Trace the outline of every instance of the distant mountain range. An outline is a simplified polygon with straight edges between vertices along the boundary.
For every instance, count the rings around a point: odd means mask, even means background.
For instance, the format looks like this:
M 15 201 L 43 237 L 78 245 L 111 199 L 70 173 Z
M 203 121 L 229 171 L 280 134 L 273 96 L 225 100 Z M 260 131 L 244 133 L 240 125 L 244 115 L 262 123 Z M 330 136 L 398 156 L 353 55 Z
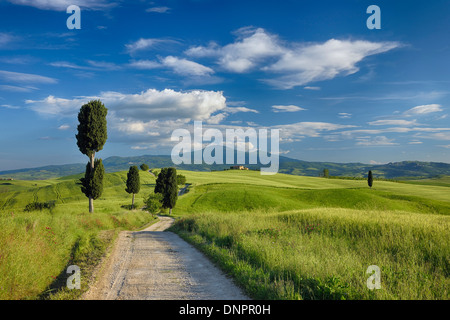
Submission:
M 280 156 L 279 161 L 279 172 L 293 175 L 316 176 L 320 176 L 325 168 L 328 169 L 331 176 L 361 177 L 366 177 L 369 170 L 371 170 L 376 178 L 397 179 L 420 179 L 431 178 L 444 175 L 450 175 L 450 164 L 446 163 L 432 162 L 406 161 L 377 165 L 358 163 L 309 162 Z M 231 165 L 184 164 L 174 165 L 169 155 L 142 155 L 144 156 L 125 157 L 113 156 L 103 160 L 106 172 L 112 172 L 128 170 L 130 166 L 135 165 L 139 166 L 144 162 L 151 168 L 157 168 L 174 166 L 179 169 L 197 171 L 208 171 L 229 169 Z M 9 178 L 25 180 L 34 180 L 54 178 L 79 174 L 84 173 L 86 164 L 79 163 L 75 164 L 54 165 L 32 168 L 4 171 L 0 171 L 0 179 L 5 179 Z M 262 165 L 245 165 L 250 169 L 258 170 Z M 248 153 L 245 158 L 248 159 Z

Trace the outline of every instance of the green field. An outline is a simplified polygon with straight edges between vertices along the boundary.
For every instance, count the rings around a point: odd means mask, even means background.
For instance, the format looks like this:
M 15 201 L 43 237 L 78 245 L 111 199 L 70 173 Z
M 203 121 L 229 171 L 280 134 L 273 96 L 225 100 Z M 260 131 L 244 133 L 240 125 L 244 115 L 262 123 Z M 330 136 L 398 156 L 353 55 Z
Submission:
M 426 185 L 376 181 L 370 190 L 365 180 L 342 180 L 284 175 L 262 176 L 254 172 L 222 172 L 204 173 L 184 172 L 192 186 L 190 192 L 179 200 L 176 212 L 180 217 L 173 230 L 201 249 L 237 280 L 251 297 L 259 299 L 448 299 L 450 260 L 450 188 L 437 181 L 436 186 L 429 180 Z M 370 265 L 378 265 L 381 270 L 381 289 L 372 291 L 367 288 L 366 281 L 369 276 L 365 272 Z
M 266 177 L 254 171 L 230 171 L 211 172 L 180 171 L 191 185 L 188 192 L 180 198 L 173 212 L 178 221 L 172 229 L 199 248 L 235 279 L 240 286 L 253 298 L 262 299 L 448 299 L 450 255 L 450 188 L 445 178 L 405 183 L 375 181 L 371 190 L 364 180 L 329 179 L 281 174 Z M 104 194 L 95 202 L 95 213 L 89 215 L 87 198 L 82 194 L 77 182 L 81 175 L 41 181 L 0 181 L 0 188 L 0 288 L 0 299 L 33 299 L 49 296 L 48 292 L 66 277 L 64 273 L 67 266 L 73 264 L 89 267 L 95 262 L 119 230 L 139 228 L 154 221 L 150 215 L 140 210 L 129 211 L 124 207 L 131 204 L 131 196 L 125 192 L 126 172 L 106 173 Z M 372 264 L 381 268 L 381 289 L 372 291 L 366 287 L 366 270 Z M 140 172 L 142 187 L 136 198 L 138 205 L 142 206 L 144 197 L 153 191 L 155 178 L 145 172 Z M 29 202 L 57 200 L 54 210 L 24 212 L 24 208 Z M 63 290 L 49 297 L 63 299 L 78 298 L 69 292 Z
M 128 210 L 124 207 L 131 205 L 131 195 L 125 192 L 126 172 L 106 174 L 104 192 L 101 198 L 94 201 L 95 211 L 92 215 L 88 211 L 88 200 L 81 192 L 77 183 L 80 176 L 68 177 L 57 179 L 34 181 L 0 181 L 0 188 L 0 270 L 0 299 L 74 299 L 87 289 L 88 280 L 93 268 L 105 251 L 106 246 L 112 242 L 119 230 L 135 230 L 155 221 L 149 213 L 139 210 Z M 81 290 L 56 290 L 64 287 L 67 276 L 66 271 L 67 267 L 72 264 L 81 267 Z M 136 197 L 137 204 L 142 206 L 144 197 L 153 191 L 155 179 L 149 173 L 141 172 L 141 191 Z M 56 207 L 52 210 L 26 212 L 24 209 L 27 204 L 35 201 L 44 202 L 56 199 Z

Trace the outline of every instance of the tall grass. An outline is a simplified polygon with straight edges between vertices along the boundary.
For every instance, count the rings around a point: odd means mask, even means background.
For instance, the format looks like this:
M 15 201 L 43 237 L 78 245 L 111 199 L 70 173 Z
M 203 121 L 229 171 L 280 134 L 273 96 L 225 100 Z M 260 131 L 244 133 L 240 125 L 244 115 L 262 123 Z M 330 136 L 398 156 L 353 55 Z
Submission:
M 125 172 L 106 174 L 104 195 L 95 202 L 95 213 L 89 214 L 87 199 L 81 192 L 76 179 L 56 179 L 45 181 L 12 181 L 7 190 L 0 194 L 0 299 L 46 299 L 77 298 L 88 286 L 89 277 L 95 264 L 98 263 L 106 248 L 119 230 L 134 230 L 156 220 L 148 213 L 140 210 L 129 211 L 121 208 L 131 203 L 131 199 L 125 191 Z M 67 267 L 73 264 L 81 268 L 81 290 L 65 291 L 66 271 Z M 56 207 L 50 210 L 46 209 L 28 212 L 24 210 L 27 204 L 34 201 L 44 201 L 56 200 Z M 152 190 L 153 176 L 142 174 L 143 188 L 137 198 L 137 203 L 143 204 L 143 199 Z
M 251 297 L 258 299 L 448 299 L 448 290 L 450 286 L 450 205 L 449 188 L 441 185 L 417 185 L 384 181 L 377 181 L 370 190 L 365 181 L 342 180 L 280 175 L 272 176 L 261 176 L 252 172 L 231 172 L 206 174 L 194 173 L 183 173 L 192 184 L 191 192 L 179 200 L 176 213 L 181 216 L 172 230 L 200 248 L 235 278 Z M 369 276 L 366 271 L 371 264 L 381 267 L 381 290 L 369 290 L 366 283 Z
M 223 214 L 211 212 L 187 217 L 177 221 L 173 229 L 186 239 L 195 244 L 219 263 L 224 269 L 232 274 L 243 288 L 254 298 L 259 299 L 448 299 L 450 261 L 450 246 L 448 218 L 444 216 L 424 215 L 412 215 L 406 212 L 392 211 L 369 211 L 335 208 L 318 208 L 281 212 L 254 211 Z M 365 273 L 370 264 L 381 267 L 382 290 L 370 291 L 365 284 L 368 277 Z

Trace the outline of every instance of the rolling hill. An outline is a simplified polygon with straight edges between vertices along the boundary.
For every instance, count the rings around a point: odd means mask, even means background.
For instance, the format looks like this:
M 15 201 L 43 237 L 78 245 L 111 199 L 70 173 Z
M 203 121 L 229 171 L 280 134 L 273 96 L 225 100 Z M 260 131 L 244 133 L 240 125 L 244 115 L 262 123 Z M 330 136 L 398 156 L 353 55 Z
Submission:
M 324 169 L 327 168 L 331 176 L 346 177 L 365 177 L 370 169 L 376 178 L 397 179 L 428 179 L 443 176 L 450 175 L 450 164 L 446 163 L 432 162 L 406 161 L 377 165 L 358 163 L 311 162 L 280 156 L 279 173 L 283 173 L 304 176 L 320 176 Z M 184 164 L 174 165 L 171 159 L 170 155 L 141 155 L 143 156 L 123 157 L 115 156 L 107 158 L 103 160 L 106 172 L 114 172 L 128 170 L 131 165 L 139 165 L 143 163 L 147 164 L 152 168 L 157 168 L 173 166 L 178 169 L 194 171 L 221 171 L 225 169 L 229 169 L 230 165 Z M 0 178 L 5 179 L 9 178 L 25 180 L 38 180 L 55 178 L 83 173 L 85 169 L 85 164 L 79 163 L 74 164 L 52 165 L 35 168 L 29 168 L 14 170 L 0 171 Z M 258 170 L 262 166 L 257 164 L 246 166 L 253 170 Z

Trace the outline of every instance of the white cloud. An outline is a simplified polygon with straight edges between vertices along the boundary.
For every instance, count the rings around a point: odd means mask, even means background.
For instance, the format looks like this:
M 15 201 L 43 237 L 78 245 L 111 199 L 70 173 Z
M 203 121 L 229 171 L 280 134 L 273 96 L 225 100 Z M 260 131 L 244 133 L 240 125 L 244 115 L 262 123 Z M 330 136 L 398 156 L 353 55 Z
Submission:
M 351 118 L 352 114 L 348 113 L 341 112 L 343 113 L 338 113 L 338 117 L 343 119 L 347 119 Z
M 273 106 L 272 107 L 272 111 L 276 113 L 283 112 L 294 112 L 306 110 L 304 108 L 293 105 L 275 105 Z
M 411 141 L 407 143 L 413 145 L 421 144 L 423 143 L 423 142 L 415 140 Z
M 15 72 L 0 70 L 0 79 L 7 81 L 18 83 L 34 83 L 49 84 L 53 84 L 58 82 L 58 80 L 53 78 L 48 77 L 34 74 L 23 73 Z
M 446 132 L 439 132 L 423 135 L 417 135 L 418 138 L 422 138 L 438 140 L 450 140 L 450 132 L 448 131 Z M 448 128 L 447 130 L 449 130 Z
M 64 124 L 60 126 L 59 125 L 58 130 L 66 130 L 70 129 L 70 126 L 68 124 Z
M 398 145 L 398 143 L 394 143 L 393 141 L 395 141 L 393 139 L 389 139 L 385 136 L 377 136 L 371 139 L 362 140 L 356 143 L 356 145 L 365 146 L 389 146 Z
M 163 65 L 172 69 L 176 73 L 181 75 L 196 76 L 205 76 L 215 73 L 212 69 L 204 66 L 195 62 L 171 56 L 168 56 L 161 60 Z
M 367 57 L 373 55 L 389 51 L 399 46 L 397 42 L 372 42 L 359 40 L 355 41 L 331 39 L 323 43 L 310 45 L 304 45 L 297 48 L 286 50 L 277 62 L 265 68 L 265 70 L 286 74 L 274 79 L 267 80 L 265 81 L 281 89 L 287 89 L 313 82 L 332 79 L 341 75 L 348 75 L 353 74 L 359 71 L 357 64 Z
M 41 114 L 53 115 L 70 116 L 76 115 L 82 105 L 93 99 L 100 99 L 115 117 L 119 119 L 147 121 L 154 119 L 181 119 L 206 120 L 210 118 L 212 114 L 226 109 L 226 99 L 220 91 L 208 91 L 196 90 L 185 92 L 181 92 L 168 89 L 160 91 L 152 88 L 137 94 L 125 94 L 118 92 L 102 92 L 99 96 L 85 97 L 80 97 L 72 99 L 67 99 L 50 96 L 42 100 L 25 100 L 31 109 Z
M 37 89 L 36 87 L 28 86 L 22 86 L 4 85 L 0 85 L 0 90 L 4 91 L 17 92 L 30 92 Z
M 80 66 L 76 64 L 70 62 L 64 61 L 55 61 L 57 62 L 53 62 L 49 63 L 50 66 L 57 67 L 74 69 L 85 70 L 92 70 L 92 68 L 84 66 Z
M 240 106 L 238 107 L 229 107 L 229 106 L 224 110 L 230 113 L 244 112 L 259 113 L 259 111 L 254 109 L 250 109 L 250 108 Z
M 208 46 L 199 46 L 188 49 L 185 53 L 190 56 L 199 58 L 210 57 L 215 58 L 217 62 L 224 70 L 237 73 L 248 72 L 254 70 L 263 70 L 272 74 L 276 74 L 278 78 L 262 80 L 280 89 L 288 89 L 314 82 L 332 79 L 338 76 L 356 73 L 359 69 L 357 64 L 367 57 L 373 55 L 389 51 L 400 46 L 398 42 L 374 42 L 359 40 L 343 40 L 331 39 L 323 43 L 313 44 L 308 44 L 289 43 L 281 41 L 278 36 L 269 33 L 261 28 L 246 27 L 240 29 L 236 32 L 237 40 L 229 45 L 221 46 L 212 41 Z M 320 87 L 304 87 L 308 89 L 316 90 Z
M 17 37 L 10 34 L 11 33 L 0 32 L 0 47 L 5 48 L 6 46 L 10 44 L 17 39 Z
M 126 48 L 128 53 L 132 54 L 138 51 L 153 49 L 157 49 L 161 48 L 161 45 L 178 43 L 177 41 L 168 39 L 148 38 L 140 38 L 140 39 L 134 42 L 125 45 Z
M 443 111 L 442 106 L 438 104 L 430 104 L 428 105 L 423 105 L 417 106 L 408 110 L 405 113 L 404 111 L 404 115 L 412 116 L 415 115 L 420 115 Z
M 321 88 L 316 86 L 306 86 L 302 89 L 309 90 L 317 91 L 321 90 Z
M 77 0 L 76 3 L 72 0 L 8 0 L 10 3 L 18 5 L 31 6 L 40 9 L 44 10 L 65 11 L 69 5 L 74 4 L 78 5 L 81 9 L 102 10 L 116 6 L 118 4 L 114 1 L 98 0 Z
M 198 47 L 193 47 L 186 51 L 186 54 L 195 57 L 216 57 L 220 66 L 229 71 L 239 73 L 247 72 L 255 68 L 260 62 L 269 57 L 276 57 L 283 53 L 283 48 L 279 45 L 277 36 L 269 34 L 262 28 L 245 27 L 238 30 L 235 33 L 238 37 L 237 41 L 222 47 L 218 46 L 216 43 L 212 43 L 207 47 L 200 46 Z
M 9 109 L 20 109 L 20 108 L 19 106 L 15 106 L 6 104 L 4 104 L 0 105 L 0 107 L 1 107 Z
M 280 129 L 280 136 L 284 139 L 300 139 L 305 136 L 310 137 L 320 137 L 322 131 L 323 132 L 336 131 L 336 130 L 356 127 L 352 125 L 346 125 L 336 124 L 324 122 L 299 122 L 297 123 L 289 124 L 274 126 L 272 127 Z
M 148 60 L 134 60 L 128 64 L 131 67 L 139 69 L 148 70 L 159 68 L 162 66 L 160 63 L 154 61 Z
M 117 70 L 121 68 L 120 66 L 110 62 L 100 61 L 87 60 L 87 63 L 93 67 L 94 67 L 100 70 Z
M 376 126 L 383 126 L 387 125 L 402 126 L 414 126 L 419 124 L 414 120 L 410 121 L 406 120 L 378 120 L 376 121 L 368 122 L 369 125 Z
M 224 120 L 226 118 L 227 114 L 225 113 L 220 113 L 218 114 L 210 117 L 205 121 L 209 124 L 218 124 Z
M 171 10 L 170 9 L 169 7 L 161 6 L 159 7 L 152 7 L 145 10 L 147 12 L 164 13 L 166 13 Z

